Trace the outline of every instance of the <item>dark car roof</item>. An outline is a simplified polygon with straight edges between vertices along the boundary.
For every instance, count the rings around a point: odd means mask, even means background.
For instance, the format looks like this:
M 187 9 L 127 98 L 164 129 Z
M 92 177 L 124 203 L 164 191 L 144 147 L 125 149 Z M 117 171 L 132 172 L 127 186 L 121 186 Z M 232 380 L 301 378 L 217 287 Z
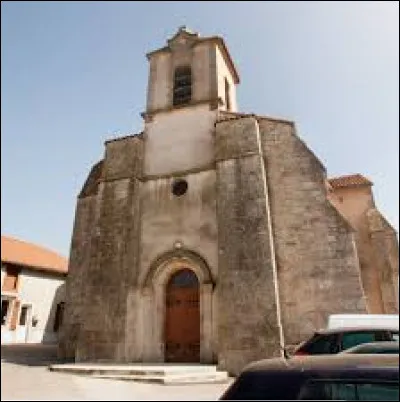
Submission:
M 327 378 L 331 381 L 340 380 L 355 380 L 398 383 L 399 379 L 399 361 L 397 355 L 358 354 L 341 355 L 331 355 L 297 356 L 289 359 L 277 358 L 262 360 L 249 364 L 235 381 L 220 398 L 220 400 L 265 400 L 266 398 L 276 400 L 290 400 L 297 399 L 301 386 L 311 379 L 319 381 Z
M 384 350 L 399 351 L 399 342 L 393 341 L 379 341 L 381 342 L 362 343 L 364 344 L 357 345 L 342 352 L 343 354 L 352 353 L 360 351 L 377 351 Z
M 399 332 L 399 328 L 390 328 L 383 326 L 382 327 L 376 326 L 367 327 L 365 326 L 356 326 L 352 327 L 335 328 L 329 329 L 321 329 L 314 332 L 317 334 L 323 334 L 325 335 L 338 333 L 353 332 L 357 331 L 358 332 L 382 331 Z
M 301 370 L 299 371 L 318 369 L 316 370 L 326 369 L 330 370 L 335 369 L 350 368 L 371 367 L 399 367 L 399 360 L 398 356 L 392 355 L 387 355 L 365 354 L 361 355 L 343 354 L 339 354 L 335 355 L 322 355 L 296 356 L 288 359 L 282 358 L 264 359 L 250 364 L 243 370 L 247 372 L 266 371 L 280 371 Z

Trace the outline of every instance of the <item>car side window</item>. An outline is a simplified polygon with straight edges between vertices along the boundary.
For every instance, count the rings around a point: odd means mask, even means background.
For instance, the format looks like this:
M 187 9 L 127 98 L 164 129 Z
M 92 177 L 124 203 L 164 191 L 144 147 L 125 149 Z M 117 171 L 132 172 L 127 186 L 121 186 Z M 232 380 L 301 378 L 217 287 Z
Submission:
M 223 400 L 290 400 L 296 397 L 303 380 L 297 373 L 282 373 L 246 372 L 241 374 L 237 380 L 232 384 L 220 399 Z
M 357 400 L 356 388 L 354 384 L 344 383 L 332 383 L 327 386 L 330 388 L 331 399 L 334 400 Z
M 329 384 L 324 381 L 307 381 L 302 388 L 299 393 L 298 399 L 301 400 L 331 400 L 332 396 L 330 391 Z
M 329 380 L 313 380 L 307 382 L 300 391 L 298 399 L 301 400 L 362 400 L 364 401 L 379 400 L 398 401 L 399 395 L 399 383 L 354 383 Z
M 356 400 L 356 390 L 354 384 L 343 383 L 333 382 L 329 380 L 314 380 L 306 383 L 301 391 L 300 391 L 298 399 L 303 400 Z
M 331 335 L 325 336 L 321 335 L 315 341 L 310 343 L 307 348 L 307 352 L 314 355 L 315 354 L 327 354 L 336 353 L 338 352 L 337 347 L 336 337 L 335 335 Z
M 350 348 L 364 343 L 375 342 L 376 340 L 375 333 L 371 332 L 358 332 L 353 333 L 344 333 L 342 336 L 341 344 L 342 350 L 345 350 Z
M 358 400 L 366 401 L 379 400 L 394 401 L 398 401 L 399 397 L 399 383 L 394 383 L 374 384 L 357 384 L 357 392 Z

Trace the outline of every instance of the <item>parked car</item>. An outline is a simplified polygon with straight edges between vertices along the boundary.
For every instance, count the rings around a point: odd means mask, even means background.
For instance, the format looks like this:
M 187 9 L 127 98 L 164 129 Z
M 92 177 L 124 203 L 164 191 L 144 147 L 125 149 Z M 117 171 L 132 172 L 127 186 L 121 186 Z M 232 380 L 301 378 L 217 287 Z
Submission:
M 387 342 L 382 342 L 366 343 L 355 346 L 340 353 L 347 354 L 399 354 L 399 342 L 391 341 Z
M 368 328 L 363 326 L 363 327 L 328 329 L 317 331 L 313 334 L 313 336 L 298 346 L 294 351 L 293 355 L 306 355 L 329 354 L 335 354 L 364 343 L 387 341 L 399 341 L 399 329 L 388 329 L 385 327 L 372 327 Z
M 376 400 L 397 401 L 399 396 L 399 364 L 398 357 L 393 355 L 375 355 L 339 354 L 328 356 L 309 356 L 293 357 L 289 359 L 281 358 L 268 359 L 253 363 L 247 366 L 221 397 L 220 400 Z

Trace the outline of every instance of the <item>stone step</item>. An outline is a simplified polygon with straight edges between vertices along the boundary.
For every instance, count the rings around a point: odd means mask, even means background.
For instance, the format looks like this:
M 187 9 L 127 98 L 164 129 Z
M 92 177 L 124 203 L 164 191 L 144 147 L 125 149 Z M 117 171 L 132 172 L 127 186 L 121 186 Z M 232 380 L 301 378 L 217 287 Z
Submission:
M 213 374 L 197 373 L 199 374 L 190 374 L 160 375 L 129 375 L 109 374 L 93 375 L 93 378 L 104 379 L 111 379 L 125 381 L 133 381 L 149 383 L 155 383 L 167 385 L 201 384 L 206 384 L 225 383 L 230 380 L 226 372 L 217 372 Z
M 219 383 L 228 381 L 229 377 L 226 372 L 218 371 L 215 365 L 186 364 L 96 364 L 92 363 L 90 364 L 77 363 L 73 364 L 53 364 L 48 367 L 50 371 L 54 371 L 75 374 L 92 376 L 93 378 L 113 379 L 129 381 L 136 381 L 166 384 L 190 384 L 213 383 Z
M 87 374 L 110 374 L 133 375 L 164 375 L 178 373 L 213 373 L 217 372 L 216 366 L 212 365 L 175 365 L 169 364 L 151 365 L 129 364 L 120 365 L 116 364 L 98 364 L 92 363 L 88 364 L 74 363 L 72 364 L 53 364 L 49 366 L 49 371 L 56 371 Z

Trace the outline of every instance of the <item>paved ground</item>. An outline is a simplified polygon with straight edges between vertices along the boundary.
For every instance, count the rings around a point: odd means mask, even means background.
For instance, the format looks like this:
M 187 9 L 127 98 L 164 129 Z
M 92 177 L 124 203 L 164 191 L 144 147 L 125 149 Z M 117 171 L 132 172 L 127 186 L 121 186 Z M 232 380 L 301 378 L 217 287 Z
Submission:
M 1 400 L 115 400 L 166 400 L 217 400 L 229 384 L 215 384 L 170 386 L 168 385 L 148 384 L 115 380 L 97 379 L 71 374 L 52 372 L 47 370 L 48 364 L 57 362 L 54 348 L 35 345 L 1 346 Z

